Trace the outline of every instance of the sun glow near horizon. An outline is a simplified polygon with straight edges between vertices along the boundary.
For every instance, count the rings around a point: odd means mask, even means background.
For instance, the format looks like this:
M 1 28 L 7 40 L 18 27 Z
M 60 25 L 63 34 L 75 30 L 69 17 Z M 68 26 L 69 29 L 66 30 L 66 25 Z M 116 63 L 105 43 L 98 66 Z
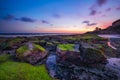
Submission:
M 17 2 L 14 0 L 1 0 L 0 3 L 0 13 L 1 11 L 0 20 L 0 32 L 6 33 L 13 32 L 20 32 L 18 33 L 24 32 L 28 33 L 29 32 L 33 32 L 42 33 L 40 32 L 47 33 L 84 33 L 88 31 L 93 31 L 97 27 L 104 29 L 112 24 L 112 22 L 118 20 L 116 19 L 120 19 L 120 4 L 119 0 L 114 1 L 112 0 L 103 0 L 101 1 L 103 2 L 99 3 L 100 0 L 75 0 L 77 1 L 71 0 L 48 0 L 36 0 L 38 1 L 31 0 L 27 0 L 23 1 L 19 0 Z

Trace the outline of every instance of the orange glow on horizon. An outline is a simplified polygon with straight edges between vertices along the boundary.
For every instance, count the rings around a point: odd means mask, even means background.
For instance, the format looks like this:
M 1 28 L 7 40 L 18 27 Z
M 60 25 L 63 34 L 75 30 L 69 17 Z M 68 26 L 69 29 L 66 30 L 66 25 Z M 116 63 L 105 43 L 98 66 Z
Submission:
M 92 29 L 52 29 L 54 30 L 48 29 L 39 29 L 33 30 L 36 32 L 41 32 L 54 33 L 74 33 L 81 34 L 89 31 L 93 31 L 95 29 L 90 28 Z
M 46 28 L 48 29 L 44 28 L 39 28 L 32 30 L 34 29 L 30 30 L 33 32 L 37 32 L 40 33 L 38 32 L 45 33 L 75 33 L 80 34 L 85 33 L 90 31 L 94 31 L 96 27 L 102 26 L 100 28 L 104 29 L 110 26 L 111 24 L 111 22 L 107 22 L 109 23 L 105 23 L 95 27 L 96 26 L 86 26 L 86 29 L 85 27 L 81 29 L 81 28 L 72 27 L 68 27 L 68 28 L 63 27 L 59 28 L 61 27 L 53 28 Z

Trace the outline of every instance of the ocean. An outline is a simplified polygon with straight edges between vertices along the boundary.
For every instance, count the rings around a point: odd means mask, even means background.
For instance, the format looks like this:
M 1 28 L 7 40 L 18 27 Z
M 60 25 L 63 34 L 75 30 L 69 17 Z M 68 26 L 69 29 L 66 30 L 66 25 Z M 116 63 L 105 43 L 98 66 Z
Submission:
M 73 35 L 69 33 L 0 33 L 0 37 L 29 37 L 38 36 L 42 36 L 55 35 Z

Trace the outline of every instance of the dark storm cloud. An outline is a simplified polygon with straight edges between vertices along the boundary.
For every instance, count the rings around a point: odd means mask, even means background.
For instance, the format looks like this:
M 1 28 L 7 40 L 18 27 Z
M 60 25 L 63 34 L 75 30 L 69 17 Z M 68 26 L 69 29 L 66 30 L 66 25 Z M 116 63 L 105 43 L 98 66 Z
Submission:
M 20 19 L 16 19 L 23 22 L 34 22 L 37 21 L 31 18 L 25 17 L 21 17 Z
M 83 23 L 84 23 L 88 26 L 93 26 L 98 24 L 96 23 L 89 23 L 91 22 L 87 20 L 82 22 Z

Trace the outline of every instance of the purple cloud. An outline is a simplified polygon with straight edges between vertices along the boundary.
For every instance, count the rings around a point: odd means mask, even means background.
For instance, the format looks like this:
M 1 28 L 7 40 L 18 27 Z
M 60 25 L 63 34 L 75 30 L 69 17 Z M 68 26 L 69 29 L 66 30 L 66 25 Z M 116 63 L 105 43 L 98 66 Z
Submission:
M 106 11 L 108 12 L 112 10 L 111 8 L 107 8 Z
M 87 20 L 82 22 L 83 23 L 84 23 L 88 26 L 93 26 L 98 24 L 96 23 L 89 23 L 91 22 Z
M 5 16 L 4 15 L 3 20 L 9 20 L 7 21 L 13 20 L 25 22 L 33 22 L 37 21 L 31 18 L 25 17 L 17 18 L 14 16 L 10 14 L 9 14 Z
M 90 15 L 94 16 L 95 15 L 97 14 L 97 11 L 95 10 L 91 10 Z
M 106 17 L 106 15 L 104 14 L 100 17 Z
M 49 22 L 45 20 L 41 20 L 41 22 L 45 24 L 49 24 Z
M 97 5 L 100 6 L 104 5 L 108 0 L 97 0 Z
M 61 18 L 62 17 L 58 14 L 54 14 L 53 17 L 57 18 Z
M 117 7 L 116 10 L 120 10 L 120 7 Z
M 96 23 L 92 23 L 88 24 L 88 26 L 93 26 L 98 24 Z
M 98 13 L 98 14 L 100 13 L 96 11 L 99 10 L 97 8 L 102 6 L 107 3 L 108 0 L 96 0 L 96 3 L 90 7 L 90 15 L 94 16 L 95 15 Z M 110 11 L 112 9 L 109 8 L 108 10 Z
M 35 22 L 35 20 L 31 18 L 25 17 L 21 17 L 20 19 L 16 19 L 24 22 Z
M 15 20 L 16 19 L 15 16 L 14 16 L 10 14 L 7 15 L 2 18 L 5 20 Z
M 86 21 L 88 20 L 81 22 L 83 23 L 89 23 L 91 21 Z
M 54 25 L 49 22 L 45 20 L 41 20 L 41 23 L 51 25 L 49 26 L 53 26 Z

